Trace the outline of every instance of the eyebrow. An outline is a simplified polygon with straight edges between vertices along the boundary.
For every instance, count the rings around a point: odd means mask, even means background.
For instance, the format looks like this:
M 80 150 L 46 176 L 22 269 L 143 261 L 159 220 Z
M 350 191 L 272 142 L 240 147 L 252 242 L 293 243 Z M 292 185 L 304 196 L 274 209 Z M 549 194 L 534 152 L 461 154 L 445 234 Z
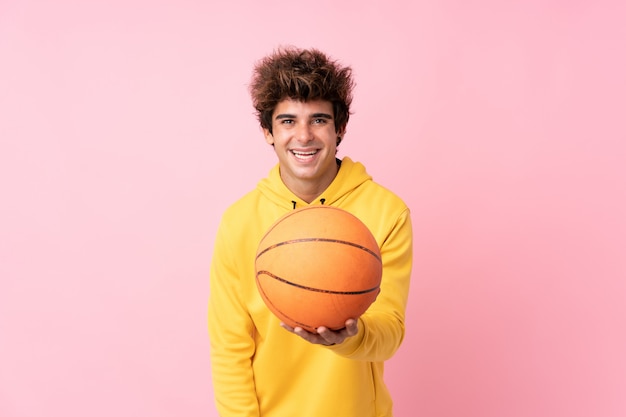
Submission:
M 333 117 L 329 114 L 325 113 L 315 113 L 310 116 L 310 118 L 322 118 L 330 120 L 332 120 Z M 285 119 L 293 119 L 297 118 L 297 116 L 292 114 L 278 114 L 275 118 L 276 120 Z
M 315 118 L 317 118 L 332 119 L 332 117 L 330 114 L 322 113 L 315 113 L 310 117 Z

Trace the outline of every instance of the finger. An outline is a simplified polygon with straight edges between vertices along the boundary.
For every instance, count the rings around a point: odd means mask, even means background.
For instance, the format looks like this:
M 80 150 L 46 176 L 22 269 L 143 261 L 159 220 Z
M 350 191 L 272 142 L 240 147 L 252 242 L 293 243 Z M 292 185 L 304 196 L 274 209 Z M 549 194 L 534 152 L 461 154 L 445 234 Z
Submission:
M 321 326 L 316 329 L 319 340 L 318 343 L 325 345 L 335 343 L 333 339 L 334 335 L 332 331 L 327 328 L 323 326 Z
M 322 344 L 327 345 L 331 345 L 343 342 L 346 337 L 341 334 L 345 331 L 343 330 L 336 332 L 331 330 L 325 327 L 320 327 L 316 330 L 323 340 Z
M 304 339 L 310 343 L 314 344 L 325 345 L 329 345 L 334 344 L 334 342 L 327 340 L 329 339 L 317 333 L 312 333 L 305 330 L 300 330 L 297 334 Z
M 294 328 L 291 327 L 283 322 L 281 322 L 280 325 L 283 328 L 288 331 L 292 333 L 294 333 Z
M 300 327 L 295 327 L 293 331 L 295 334 L 299 336 L 305 340 L 310 342 L 313 343 L 320 343 L 316 340 L 320 337 L 316 335 L 312 333 L 311 333 Z
M 353 336 L 357 334 L 358 332 L 358 321 L 354 319 L 349 319 L 346 321 L 346 325 L 345 329 L 348 336 Z

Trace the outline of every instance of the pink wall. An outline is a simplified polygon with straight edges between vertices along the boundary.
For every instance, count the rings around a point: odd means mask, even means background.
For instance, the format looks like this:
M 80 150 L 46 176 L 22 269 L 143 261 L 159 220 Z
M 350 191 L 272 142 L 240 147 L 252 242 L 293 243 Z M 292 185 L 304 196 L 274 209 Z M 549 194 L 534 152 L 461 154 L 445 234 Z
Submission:
M 412 208 L 415 226 L 415 264 L 406 342 L 388 367 L 388 381 L 396 399 L 396 416 L 458 417 L 587 416 L 616 417 L 626 415 L 626 215 L 626 58 L 626 9 L 623 2 L 501 1 L 322 1 L 314 3 L 255 2 L 143 1 L 2 1 L 0 8 L 0 417 L 213 416 L 205 315 L 212 239 L 222 210 L 267 173 L 275 160 L 252 116 L 246 86 L 253 61 L 283 42 L 321 48 L 354 67 L 358 84 L 353 116 L 341 152 L 365 163 L 375 178 L 405 198 Z

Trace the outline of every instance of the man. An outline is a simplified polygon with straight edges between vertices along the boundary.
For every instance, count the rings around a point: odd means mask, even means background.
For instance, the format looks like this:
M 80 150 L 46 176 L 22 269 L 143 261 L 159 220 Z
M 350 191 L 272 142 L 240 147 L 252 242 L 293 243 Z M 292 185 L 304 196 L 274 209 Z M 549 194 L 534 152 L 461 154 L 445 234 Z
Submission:
M 351 69 L 340 65 L 316 49 L 282 48 L 260 60 L 255 67 L 250 88 L 253 104 L 267 143 L 273 147 L 279 162 L 256 187 L 226 210 L 218 229 L 210 271 L 210 289 L 208 317 L 213 383 L 217 408 L 221 417 L 392 417 L 392 400 L 383 380 L 384 361 L 392 357 L 402 342 L 405 330 L 404 321 L 412 263 L 412 232 L 409 209 L 399 197 L 373 181 L 362 164 L 345 157 L 341 160 L 336 158 L 337 147 L 345 134 L 352 100 L 353 82 Z M 320 326 L 315 333 L 281 324 L 264 304 L 256 286 L 254 261 L 258 244 L 266 231 L 279 217 L 296 208 L 318 204 L 336 206 L 354 214 L 368 226 L 379 244 L 383 265 L 381 291 L 376 300 L 362 316 L 346 320 L 345 328 L 335 331 Z

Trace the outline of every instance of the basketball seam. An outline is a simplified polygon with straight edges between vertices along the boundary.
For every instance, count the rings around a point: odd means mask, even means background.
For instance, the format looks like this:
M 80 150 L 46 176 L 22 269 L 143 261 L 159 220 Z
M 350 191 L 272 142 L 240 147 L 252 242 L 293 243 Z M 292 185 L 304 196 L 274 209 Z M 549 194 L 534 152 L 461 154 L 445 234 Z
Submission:
M 381 262 L 381 258 L 378 254 L 367 247 L 348 241 L 341 240 L 337 239 L 323 238 L 303 238 L 299 239 L 293 239 L 277 243 L 267 247 L 257 254 L 256 259 L 257 259 L 262 255 L 270 250 L 284 245 L 296 243 L 313 242 L 326 242 L 333 243 L 342 244 L 354 247 L 362 250 L 368 253 L 373 256 L 379 261 Z
M 322 293 L 340 295 L 357 295 L 366 294 L 378 290 L 380 286 L 378 285 L 374 287 L 368 289 L 356 291 L 338 291 L 311 287 L 299 284 L 293 282 L 280 277 L 268 271 L 261 270 L 257 272 L 257 281 L 260 274 L 266 275 L 276 280 L 295 287 L 305 290 Z
M 271 300 L 267 295 L 264 290 L 260 285 L 258 289 L 262 292 L 267 303 L 271 304 L 271 305 L 278 313 L 294 323 L 308 329 L 316 329 L 312 325 L 305 323 L 299 321 L 287 314 L 275 304 L 271 301 Z

